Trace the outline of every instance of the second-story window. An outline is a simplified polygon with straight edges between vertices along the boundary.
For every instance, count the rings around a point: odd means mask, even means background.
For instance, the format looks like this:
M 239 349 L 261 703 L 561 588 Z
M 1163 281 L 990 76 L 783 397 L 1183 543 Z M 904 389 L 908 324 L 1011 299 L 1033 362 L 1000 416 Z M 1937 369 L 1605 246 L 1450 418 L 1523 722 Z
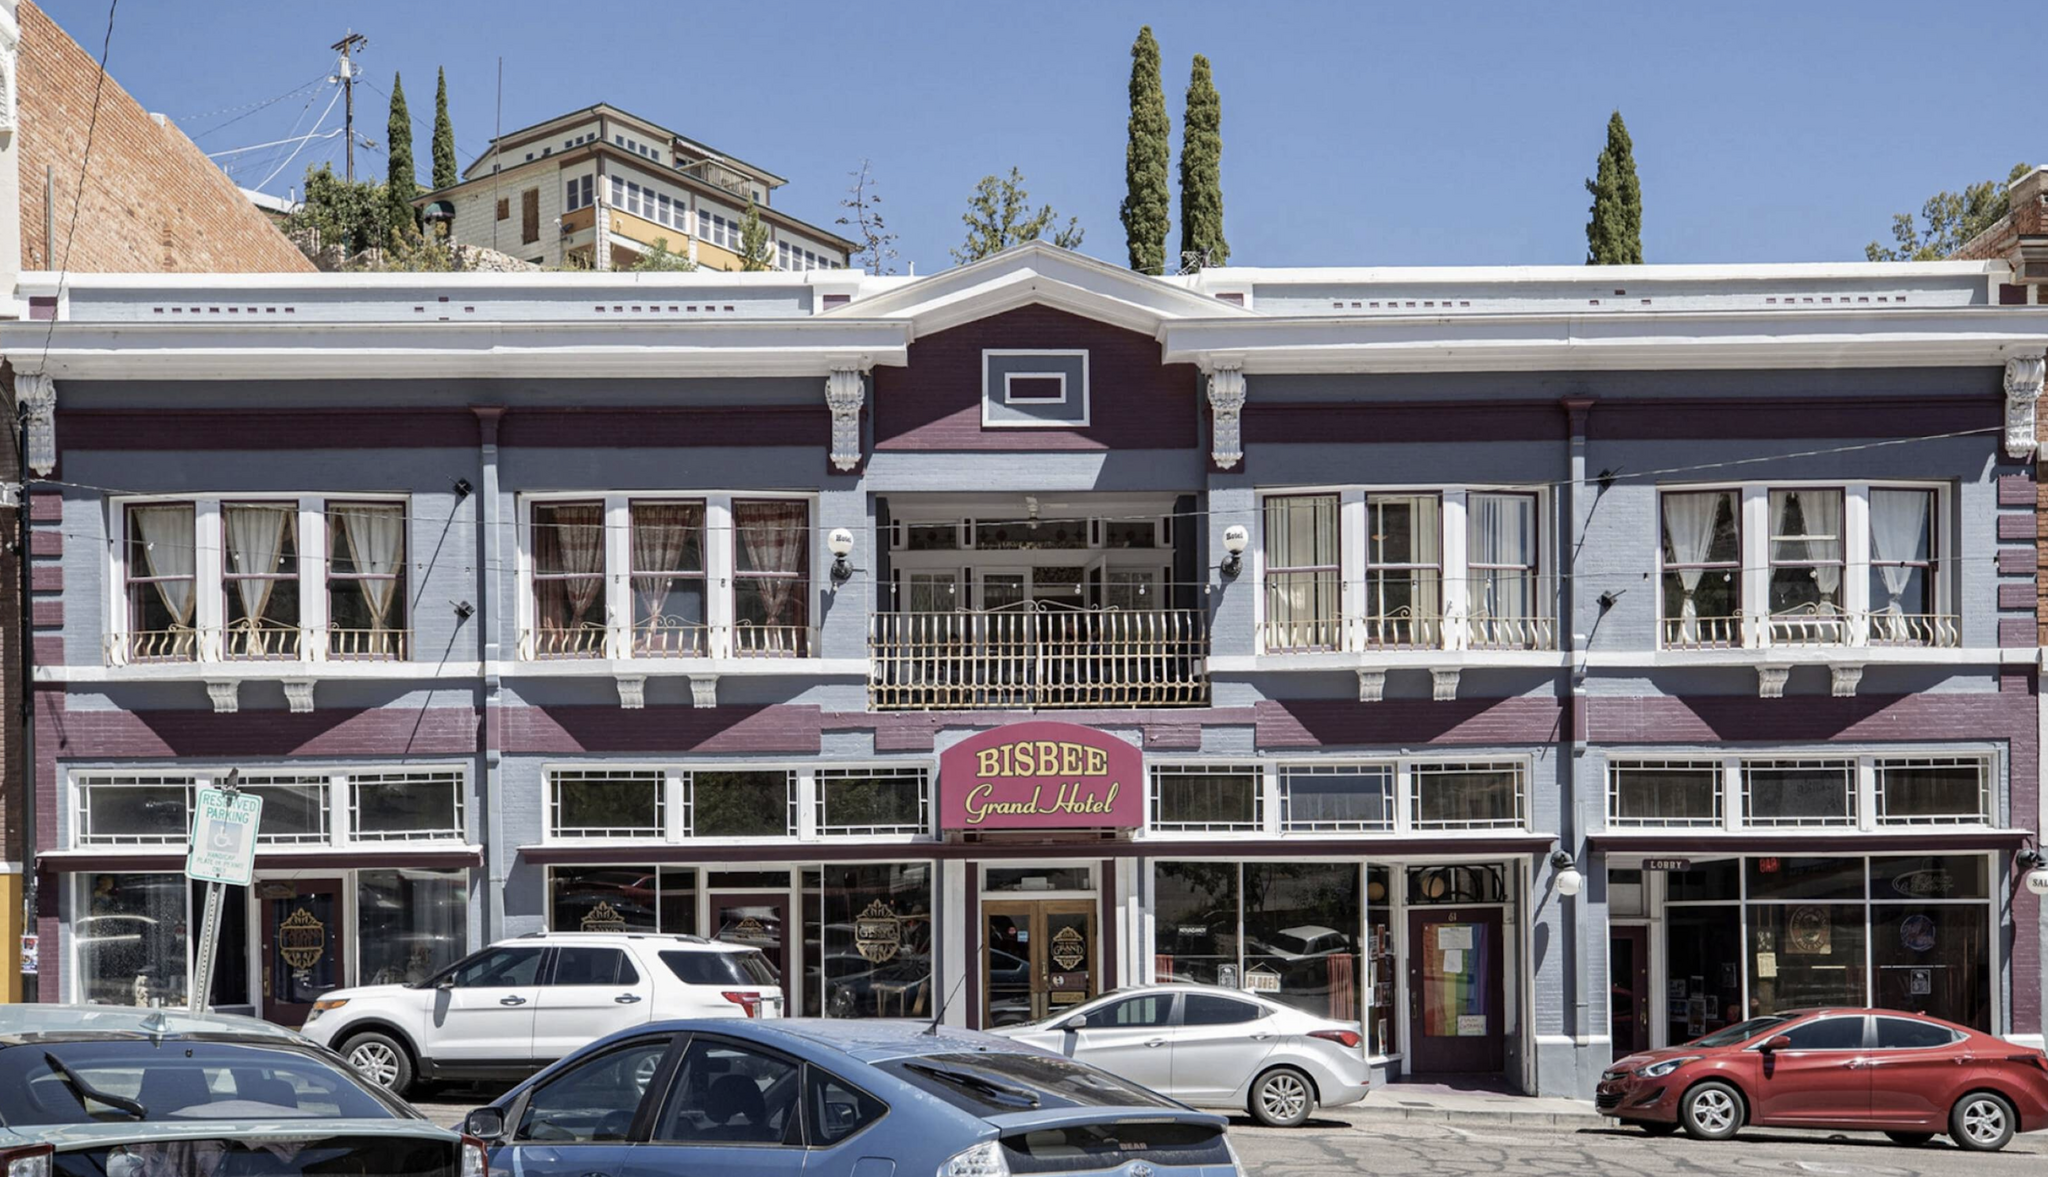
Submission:
M 405 507 L 397 504 L 335 504 L 327 507 L 329 656 L 340 658 L 404 659 L 408 657 L 405 590 Z
M 1670 492 L 1662 495 L 1663 627 L 1666 646 L 1682 647 L 1739 645 L 1741 641 L 1741 554 L 1737 492 L 1729 489 L 1695 492 Z
M 1369 495 L 1366 501 L 1367 519 L 1365 645 L 1369 648 L 1392 646 L 1436 646 L 1441 644 L 1441 536 L 1438 498 L 1433 495 Z
M 1889 644 L 1954 645 L 1953 624 L 1940 617 L 1935 598 L 1938 572 L 1933 522 L 1936 494 L 1932 490 L 1873 488 L 1869 493 L 1871 642 Z
M 191 660 L 197 656 L 196 601 L 196 554 L 193 504 L 184 503 L 137 506 L 128 509 L 127 596 L 129 637 L 126 654 L 134 661 Z
M 706 653 L 707 624 L 703 502 L 636 502 L 630 503 L 633 616 L 632 650 L 636 656 L 700 656 Z
M 282 502 L 223 504 L 222 513 L 226 563 L 223 572 L 226 620 L 223 635 L 223 656 L 229 659 L 296 659 L 301 656 L 300 643 L 297 524 L 297 503 Z
M 533 545 L 534 651 L 538 657 L 603 657 L 607 630 L 604 606 L 605 535 L 603 502 L 537 503 L 533 508 Z
M 1539 599 L 1536 500 L 1535 495 L 1475 493 L 1468 497 L 1467 583 L 1470 643 L 1483 648 L 1548 648 L 1548 627 Z
M 1843 493 L 1838 489 L 1770 490 L 1769 507 L 1771 520 L 1769 601 L 1773 641 L 1836 643 L 1846 640 L 1842 591 L 1845 559 L 1843 528 Z
M 803 656 L 808 653 L 809 533 L 807 503 L 786 500 L 735 500 L 731 506 L 735 536 L 734 584 L 735 648 L 746 653 Z
M 1265 505 L 1264 533 L 1266 646 L 1271 651 L 1298 651 L 1337 649 L 1342 645 L 1339 498 L 1334 495 L 1307 495 L 1268 498 Z

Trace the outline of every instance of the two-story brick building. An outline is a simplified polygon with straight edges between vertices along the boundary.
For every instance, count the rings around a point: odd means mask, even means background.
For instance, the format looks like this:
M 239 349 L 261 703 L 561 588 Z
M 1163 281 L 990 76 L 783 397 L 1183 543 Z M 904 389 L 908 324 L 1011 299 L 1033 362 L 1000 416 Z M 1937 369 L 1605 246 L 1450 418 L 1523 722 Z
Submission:
M 293 1022 L 331 986 L 420 977 L 494 938 L 544 927 L 692 932 L 759 943 L 779 962 L 794 1010 L 1000 1026 L 1114 986 L 1177 977 L 1245 987 L 1361 1023 L 1384 1075 L 1495 1074 L 1528 1091 L 1584 1094 L 1618 1050 L 1681 1039 L 1752 1011 L 1834 1001 L 1915 1007 L 2039 1043 L 2039 912 L 2018 865 L 2040 819 L 2032 452 L 2048 310 L 1998 305 L 1999 263 L 1497 270 L 1224 270 L 1160 281 L 1035 243 L 944 274 L 364 275 L 303 279 L 74 278 L 52 334 L 32 551 L 46 995 L 94 1001 L 183 1001 L 193 892 L 178 872 L 192 787 L 229 776 L 266 798 L 258 883 L 232 916 L 213 1001 Z

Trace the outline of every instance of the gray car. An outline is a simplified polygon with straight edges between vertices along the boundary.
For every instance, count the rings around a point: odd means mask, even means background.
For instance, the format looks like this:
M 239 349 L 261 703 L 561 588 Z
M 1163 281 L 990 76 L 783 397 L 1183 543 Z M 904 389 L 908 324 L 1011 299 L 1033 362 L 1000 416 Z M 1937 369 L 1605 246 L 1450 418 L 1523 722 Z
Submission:
M 490 1172 L 521 1177 L 867 1177 L 888 1174 L 947 1177 L 1088 1174 L 1098 1177 L 1243 1177 L 1221 1117 L 1188 1108 L 1096 1068 L 986 1034 L 902 1020 L 785 1019 L 772 1021 L 688 1020 L 654 1025 L 606 1038 L 560 1061 L 468 1117 L 467 1130 L 490 1143 Z
M 405 1103 L 370 1085 L 336 1055 L 281 1027 L 248 1018 L 131 1007 L 31 1005 L 0 1006 L 0 1170 L 12 1177 L 165 1177 L 187 1174 L 260 1174 L 264 1177 L 338 1173 L 402 1173 L 419 1177 L 481 1177 L 486 1159 L 480 1142 L 431 1124 Z

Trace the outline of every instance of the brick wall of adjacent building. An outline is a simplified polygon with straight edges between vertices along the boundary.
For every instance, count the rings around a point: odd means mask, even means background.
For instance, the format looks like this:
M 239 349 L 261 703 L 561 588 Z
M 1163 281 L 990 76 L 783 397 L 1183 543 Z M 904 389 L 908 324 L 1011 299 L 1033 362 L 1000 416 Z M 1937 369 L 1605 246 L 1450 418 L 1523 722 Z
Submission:
M 310 272 L 314 267 L 182 131 L 153 117 L 108 75 L 101 93 L 89 167 L 75 232 L 70 229 L 99 73 L 98 58 L 72 39 L 32 2 L 22 0 L 19 11 L 21 38 L 18 71 L 22 269 L 103 272 Z M 54 186 L 54 250 L 47 241 L 45 175 Z

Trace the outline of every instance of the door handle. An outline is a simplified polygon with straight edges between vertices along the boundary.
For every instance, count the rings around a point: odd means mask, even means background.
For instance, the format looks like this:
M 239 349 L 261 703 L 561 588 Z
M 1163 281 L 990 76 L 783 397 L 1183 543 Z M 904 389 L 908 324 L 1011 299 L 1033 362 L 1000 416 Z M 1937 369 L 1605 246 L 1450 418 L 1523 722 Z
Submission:
M 500 1004 L 506 1006 L 517 1006 L 526 1004 L 526 998 L 515 996 L 508 996 L 500 999 Z
M 628 993 L 622 994 L 614 998 L 615 1003 L 624 1004 L 636 1003 L 643 999 L 637 994 Z
M 1847 1064 L 1848 1069 L 1858 1069 L 1873 1065 L 1870 1061 L 1864 1058 L 1859 1057 L 1850 1060 Z
M 1164 1044 L 1165 1040 L 1162 1038 L 1156 1038 L 1145 1041 L 1144 1045 L 1148 1048 L 1155 1048 Z
M 1262 1042 L 1274 1036 L 1271 1032 L 1260 1032 L 1249 1035 L 1251 1041 Z

